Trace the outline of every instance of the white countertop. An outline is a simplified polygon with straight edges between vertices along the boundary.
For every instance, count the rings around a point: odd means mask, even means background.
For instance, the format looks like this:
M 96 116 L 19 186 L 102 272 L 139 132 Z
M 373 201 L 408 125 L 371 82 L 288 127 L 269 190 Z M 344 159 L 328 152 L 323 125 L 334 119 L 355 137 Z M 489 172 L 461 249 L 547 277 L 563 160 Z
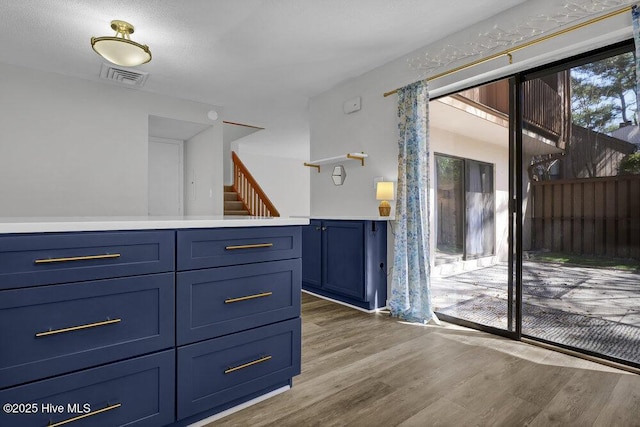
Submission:
M 165 216 L 93 217 L 0 217 L 0 233 L 22 233 L 45 232 L 133 230 L 189 228 L 213 228 L 303 225 L 309 224 L 309 218 L 284 218 L 237 216 L 223 216 L 183 216 L 175 217 Z
M 390 216 L 352 216 L 330 215 L 313 215 L 309 217 L 293 217 L 296 218 L 306 218 L 310 219 L 331 220 L 360 220 L 381 221 L 391 221 L 395 220 L 394 215 Z

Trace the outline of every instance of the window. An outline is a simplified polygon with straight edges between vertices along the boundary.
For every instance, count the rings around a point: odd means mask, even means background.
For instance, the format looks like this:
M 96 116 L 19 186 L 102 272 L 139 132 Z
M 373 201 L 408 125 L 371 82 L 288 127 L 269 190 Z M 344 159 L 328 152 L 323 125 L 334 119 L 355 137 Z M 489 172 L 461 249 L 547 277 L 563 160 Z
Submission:
M 436 183 L 437 189 L 436 202 L 437 210 L 436 214 L 437 246 L 436 264 L 438 264 L 494 255 L 495 251 L 494 190 L 494 184 L 493 165 L 469 159 L 463 159 L 440 154 L 436 154 L 435 158 L 436 166 Z

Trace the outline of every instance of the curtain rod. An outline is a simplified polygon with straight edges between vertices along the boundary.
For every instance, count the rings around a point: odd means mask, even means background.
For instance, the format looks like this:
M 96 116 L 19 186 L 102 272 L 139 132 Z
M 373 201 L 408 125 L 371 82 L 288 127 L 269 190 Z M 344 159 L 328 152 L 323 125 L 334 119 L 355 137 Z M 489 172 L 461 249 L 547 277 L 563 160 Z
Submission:
M 500 57 L 507 56 L 511 65 L 512 61 L 512 53 L 543 42 L 548 40 L 599 22 L 618 15 L 631 11 L 635 6 L 628 6 L 623 8 L 569 27 L 543 36 L 539 38 L 526 42 L 522 44 L 474 61 L 424 79 L 428 82 L 473 67 Z M 396 93 L 400 89 L 398 88 L 383 94 L 385 98 Z

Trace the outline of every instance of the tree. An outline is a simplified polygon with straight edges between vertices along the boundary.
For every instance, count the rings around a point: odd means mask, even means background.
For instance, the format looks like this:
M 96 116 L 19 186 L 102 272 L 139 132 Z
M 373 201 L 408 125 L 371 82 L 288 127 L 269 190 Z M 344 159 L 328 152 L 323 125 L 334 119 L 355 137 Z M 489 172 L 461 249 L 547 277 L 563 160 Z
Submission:
M 620 123 L 637 122 L 634 116 L 636 103 L 635 94 L 635 85 L 636 81 L 634 56 L 632 52 L 629 52 L 600 60 L 571 69 L 573 122 L 587 128 L 605 133 L 616 129 Z
M 637 102 L 635 92 L 635 60 L 632 51 L 577 67 L 571 68 L 571 89 L 572 123 L 580 128 L 574 128 L 568 148 L 571 169 L 575 177 L 585 176 L 590 177 L 597 176 L 599 167 L 604 160 L 602 156 L 604 148 L 603 138 L 622 124 L 630 123 L 632 118 L 637 125 L 635 114 Z
M 640 151 L 632 154 L 627 155 L 620 163 L 619 168 L 619 174 L 624 175 L 636 174 L 640 174 Z

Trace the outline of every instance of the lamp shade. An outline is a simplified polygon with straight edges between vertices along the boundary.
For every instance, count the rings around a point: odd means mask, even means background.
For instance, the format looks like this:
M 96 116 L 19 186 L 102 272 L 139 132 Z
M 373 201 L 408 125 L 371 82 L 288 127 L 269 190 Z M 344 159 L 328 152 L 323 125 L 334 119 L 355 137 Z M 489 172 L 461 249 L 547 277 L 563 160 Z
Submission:
M 394 182 L 387 182 L 383 181 L 381 182 L 377 182 L 376 191 L 376 200 L 394 200 Z
M 152 57 L 149 47 L 132 41 L 129 36 L 134 30 L 132 25 L 124 21 L 115 20 L 111 22 L 111 26 L 116 32 L 116 36 L 94 37 L 91 38 L 91 44 L 94 51 L 108 61 L 117 65 L 130 67 L 140 65 L 149 62 Z

